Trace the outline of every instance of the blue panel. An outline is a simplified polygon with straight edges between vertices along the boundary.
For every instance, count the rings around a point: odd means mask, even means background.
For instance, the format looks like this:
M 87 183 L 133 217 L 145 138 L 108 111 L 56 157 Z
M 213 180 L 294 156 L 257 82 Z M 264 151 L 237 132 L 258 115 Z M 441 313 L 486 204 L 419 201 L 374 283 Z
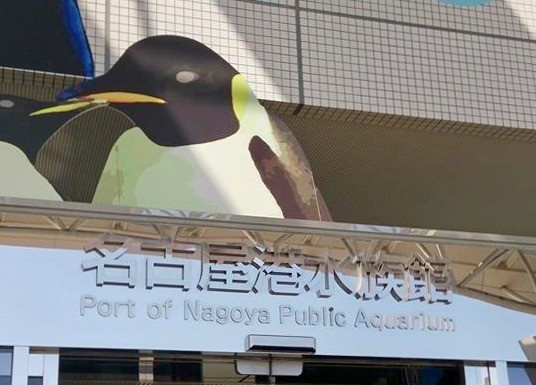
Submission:
M 61 6 L 63 22 L 72 48 L 81 65 L 84 76 L 93 77 L 94 75 L 94 64 L 89 44 L 82 21 L 78 6 L 75 0 L 61 0 Z
M 92 53 L 89 46 L 76 0 L 36 1 L 2 0 L 2 12 L 0 12 L 0 66 L 69 74 L 89 76 L 94 76 Z

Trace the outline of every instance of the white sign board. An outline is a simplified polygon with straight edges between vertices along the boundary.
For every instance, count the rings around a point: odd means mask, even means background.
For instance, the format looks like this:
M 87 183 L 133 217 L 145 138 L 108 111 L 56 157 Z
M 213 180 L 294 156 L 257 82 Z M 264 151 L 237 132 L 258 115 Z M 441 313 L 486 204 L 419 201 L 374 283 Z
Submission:
M 314 337 L 317 355 L 484 360 L 528 361 L 518 341 L 536 334 L 536 316 L 511 310 L 429 287 L 425 289 L 415 282 L 400 284 L 388 273 L 379 287 L 368 286 L 368 295 L 357 296 L 349 288 L 352 277 L 327 272 L 322 283 L 317 282 L 318 272 L 299 270 L 291 264 L 285 266 L 263 265 L 262 256 L 252 264 L 219 265 L 196 259 L 132 255 L 121 249 L 115 252 L 42 249 L 0 246 L 0 345 L 24 345 L 28 346 L 166 350 L 240 353 L 245 351 L 248 334 Z

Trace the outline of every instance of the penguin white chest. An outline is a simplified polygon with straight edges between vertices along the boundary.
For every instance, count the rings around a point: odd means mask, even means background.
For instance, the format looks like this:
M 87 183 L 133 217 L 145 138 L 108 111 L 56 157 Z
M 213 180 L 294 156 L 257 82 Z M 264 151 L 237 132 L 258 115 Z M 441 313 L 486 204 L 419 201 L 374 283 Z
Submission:
M 133 128 L 121 136 L 109 158 L 96 192 L 94 202 L 153 207 L 162 207 L 186 210 L 272 217 L 283 217 L 281 209 L 269 190 L 264 184 L 249 152 L 250 135 L 239 133 L 224 139 L 208 143 L 171 148 L 159 146 L 150 141 L 139 128 Z

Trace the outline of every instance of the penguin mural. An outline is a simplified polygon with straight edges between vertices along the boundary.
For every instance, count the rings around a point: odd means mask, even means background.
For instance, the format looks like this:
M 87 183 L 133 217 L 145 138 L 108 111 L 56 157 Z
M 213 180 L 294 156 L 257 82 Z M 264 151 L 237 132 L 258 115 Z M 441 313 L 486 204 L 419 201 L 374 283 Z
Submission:
M 188 38 L 176 36 L 155 36 L 142 40 L 130 47 L 113 67 L 105 75 L 76 85 L 62 92 L 59 97 L 60 104 L 35 110 L 32 116 L 59 115 L 104 106 L 117 110 L 132 122 L 129 128 L 116 130 L 104 145 L 105 151 L 100 151 L 102 160 L 95 162 L 100 178 L 92 183 L 95 187 L 87 196 L 94 203 L 166 208 L 258 216 L 324 220 L 332 220 L 316 187 L 310 167 L 298 143 L 287 127 L 278 119 L 269 115 L 256 98 L 244 77 L 222 58 L 203 44 Z M 56 140 L 73 133 L 67 127 L 63 127 L 53 134 Z M 78 156 L 70 155 L 64 159 L 75 166 L 85 162 Z M 78 171 L 72 170 L 64 178 L 72 178 Z M 97 133 L 100 127 L 92 127 L 91 132 Z

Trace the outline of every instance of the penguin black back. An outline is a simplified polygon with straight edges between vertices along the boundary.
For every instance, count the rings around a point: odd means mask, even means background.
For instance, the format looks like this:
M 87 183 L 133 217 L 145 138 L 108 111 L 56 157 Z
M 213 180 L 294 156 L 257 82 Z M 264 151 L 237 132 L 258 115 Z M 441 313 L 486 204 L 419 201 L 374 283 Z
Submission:
M 119 111 L 108 107 L 101 107 L 87 110 L 68 122 L 58 130 L 45 142 L 39 150 L 36 159 L 35 167 L 54 187 L 64 200 L 70 201 L 91 203 L 107 160 L 114 144 L 123 133 L 133 126 L 132 121 Z
M 56 103 L 45 102 L 11 95 L 0 94 L 0 141 L 9 143 L 17 147 L 23 151 L 31 162 L 35 164 L 37 154 L 42 145 L 64 124 L 76 115 L 79 112 L 71 112 L 59 114 L 48 114 L 36 116 L 29 116 L 35 111 L 56 105 Z

